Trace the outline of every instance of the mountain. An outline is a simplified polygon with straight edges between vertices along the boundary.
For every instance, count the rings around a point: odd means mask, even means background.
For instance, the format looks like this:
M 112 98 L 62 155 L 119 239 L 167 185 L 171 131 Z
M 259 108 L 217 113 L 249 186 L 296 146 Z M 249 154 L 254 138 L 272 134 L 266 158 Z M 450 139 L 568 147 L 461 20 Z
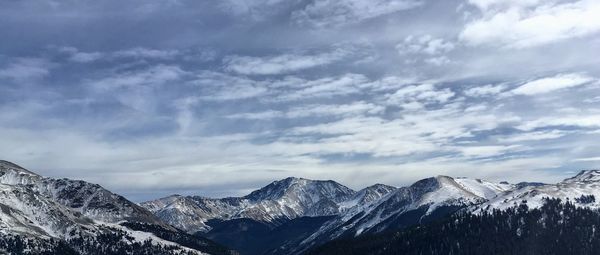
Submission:
M 579 206 L 584 206 L 594 208 L 600 208 L 600 201 L 590 200 L 584 197 L 589 196 L 600 197 L 600 170 L 585 170 L 580 172 L 575 176 L 564 180 L 555 184 L 541 184 L 524 186 L 502 195 L 494 198 L 484 203 L 473 208 L 474 211 L 490 210 L 497 209 L 506 209 L 519 204 L 525 200 L 530 208 L 539 208 L 543 203 L 544 198 L 557 198 L 566 201 L 568 200 Z
M 78 180 L 46 178 L 25 169 L 13 163 L 5 161 L 0 161 L 0 183 L 11 185 L 23 185 L 59 203 L 92 219 L 100 221 L 114 223 L 125 220 L 142 222 L 156 224 L 165 224 L 150 212 L 119 195 L 113 193 L 105 189 L 99 185 Z
M 377 184 L 358 191 L 354 191 L 333 181 L 317 181 L 291 177 L 274 182 L 243 197 L 215 199 L 193 196 L 171 196 L 141 204 L 163 220 L 185 230 L 242 250 L 242 254 L 301 254 L 311 247 L 339 238 L 350 238 L 361 235 L 408 227 L 444 217 L 458 210 L 483 203 L 517 187 L 507 183 L 495 183 L 477 179 L 457 178 L 439 176 L 421 180 L 408 187 L 397 188 L 381 184 Z M 308 221 L 306 217 L 318 219 L 310 222 L 321 222 L 285 240 L 275 240 L 271 232 L 288 233 L 294 232 L 284 227 L 303 221 Z
M 341 209 L 340 203 L 347 200 L 356 192 L 334 181 L 317 181 L 291 177 L 282 180 L 276 181 L 243 197 L 233 197 L 218 199 L 195 196 L 183 196 L 175 195 L 148 202 L 140 203 L 143 207 L 154 213 L 157 217 L 170 224 L 191 233 L 209 231 L 211 227 L 205 223 L 212 219 L 227 220 L 245 218 L 264 223 L 273 227 L 289 220 L 304 216 L 314 216 L 337 215 Z
M 229 250 L 207 239 L 192 236 L 161 221 L 150 212 L 134 203 L 95 184 L 67 179 L 55 179 L 43 177 L 13 163 L 0 160 L 0 253 L 19 254 L 187 254 L 233 254 Z
M 490 254 L 533 254 L 566 255 L 575 254 L 590 255 L 597 254 L 600 249 L 600 237 L 597 233 L 597 228 L 600 223 L 600 211 L 587 207 L 582 207 L 568 201 L 562 201 L 558 199 L 545 199 L 539 207 L 529 208 L 526 203 L 521 203 L 517 206 L 501 210 L 496 209 L 491 212 L 485 211 L 477 214 L 467 213 L 456 214 L 432 223 L 408 228 L 401 230 L 371 235 L 364 235 L 356 238 L 336 240 L 310 250 L 306 255 L 393 255 L 397 254 L 416 255 L 461 254 L 469 255 Z
M 368 203 L 362 204 L 358 210 L 349 210 L 326 223 L 317 231 L 290 249 L 281 249 L 279 254 L 300 254 L 310 248 L 338 238 L 352 238 L 356 236 L 404 228 L 419 224 L 423 224 L 436 219 L 444 217 L 455 212 L 460 209 L 479 204 L 484 202 L 514 188 L 514 185 L 490 182 L 478 179 L 456 178 L 445 176 L 440 176 L 433 178 L 429 178 L 418 181 L 410 186 L 396 189 Z

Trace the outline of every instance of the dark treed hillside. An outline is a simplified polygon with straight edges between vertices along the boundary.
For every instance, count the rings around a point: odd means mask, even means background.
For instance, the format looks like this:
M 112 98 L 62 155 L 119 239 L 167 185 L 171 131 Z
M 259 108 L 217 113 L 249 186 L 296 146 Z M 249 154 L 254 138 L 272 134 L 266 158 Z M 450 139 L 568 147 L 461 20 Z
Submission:
M 576 254 L 600 254 L 600 233 L 597 233 L 600 225 L 600 211 L 577 207 L 568 201 L 564 203 L 557 199 L 546 199 L 542 208 L 529 210 L 525 201 L 517 207 L 504 211 L 495 211 L 478 215 L 467 213 L 455 215 L 442 221 L 427 225 L 412 228 L 399 232 L 367 236 L 354 239 L 332 241 L 310 252 L 309 255 L 366 255 L 417 254 L 421 255 L 434 254 L 555 254 L 563 255 Z
M 66 240 L 34 238 L 29 238 L 18 235 L 12 235 L 0 234 L 0 254 L 23 255 L 159 255 L 195 255 L 200 253 L 192 250 L 180 250 L 177 246 L 153 243 L 150 239 L 142 241 L 135 241 L 133 237 L 126 232 L 111 227 L 110 231 L 106 231 L 93 236 L 79 236 Z M 189 235 L 183 232 L 175 232 L 166 230 L 160 226 L 140 223 L 125 223 L 130 229 L 143 230 L 170 241 L 175 242 L 181 245 L 214 255 L 235 255 L 236 253 L 206 239 Z

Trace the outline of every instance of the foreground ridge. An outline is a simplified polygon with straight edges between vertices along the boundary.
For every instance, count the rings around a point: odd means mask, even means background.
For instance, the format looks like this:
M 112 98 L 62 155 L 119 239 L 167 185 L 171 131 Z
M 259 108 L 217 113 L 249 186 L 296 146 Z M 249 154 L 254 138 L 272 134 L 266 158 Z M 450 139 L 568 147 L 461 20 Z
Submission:
M 8 161 L 0 161 L 0 253 L 17 254 L 184 254 L 234 254 L 233 252 L 207 239 L 192 236 L 163 222 L 150 212 L 134 203 L 95 184 L 69 179 L 56 179 L 44 177 Z

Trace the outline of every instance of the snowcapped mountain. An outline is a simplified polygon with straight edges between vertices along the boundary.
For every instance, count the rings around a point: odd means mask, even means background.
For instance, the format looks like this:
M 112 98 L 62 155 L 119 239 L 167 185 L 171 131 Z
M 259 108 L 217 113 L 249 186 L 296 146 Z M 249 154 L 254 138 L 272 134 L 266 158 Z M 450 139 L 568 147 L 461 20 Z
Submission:
M 205 232 L 211 230 L 206 221 L 213 219 L 226 220 L 240 218 L 247 218 L 273 225 L 277 225 L 283 221 L 305 216 L 337 215 L 340 210 L 340 203 L 347 200 L 356 192 L 334 181 L 317 181 L 291 177 L 282 180 L 276 181 L 243 197 L 234 197 L 217 199 L 194 196 L 182 196 L 176 195 L 142 203 L 140 205 L 149 210 L 162 220 L 179 228 L 192 233 L 198 231 Z
M 201 232 L 211 236 L 210 220 L 228 221 L 239 219 L 247 219 L 265 223 L 275 228 L 285 222 L 304 217 L 329 217 L 312 232 L 303 237 L 295 238 L 295 243 L 287 241 L 274 250 L 270 254 L 298 254 L 315 245 L 341 237 L 352 237 L 366 233 L 374 233 L 390 229 L 400 228 L 428 221 L 454 212 L 460 209 L 483 203 L 517 187 L 507 183 L 495 183 L 477 179 L 457 178 L 439 176 L 421 180 L 408 187 L 397 188 L 381 184 L 377 184 L 358 191 L 354 191 L 333 181 L 317 181 L 298 178 L 287 178 L 270 184 L 243 197 L 235 198 L 214 199 L 194 196 L 171 196 L 141 204 L 163 220 L 189 232 Z M 231 224 L 220 223 L 218 237 L 225 241 L 234 240 L 235 236 L 229 236 L 220 228 L 238 225 L 252 225 L 264 232 L 259 223 L 232 221 Z M 230 245 L 241 246 L 234 241 Z M 254 235 L 251 230 L 247 235 Z M 280 232 L 285 230 L 277 228 Z
M 290 250 L 280 253 L 299 254 L 309 248 L 337 238 L 349 238 L 367 233 L 377 233 L 385 230 L 396 229 L 426 222 L 454 212 L 459 209 L 474 205 L 480 204 L 486 201 L 514 188 L 514 185 L 490 182 L 478 179 L 456 178 L 444 176 L 420 180 L 410 186 L 396 189 L 386 189 L 387 192 L 368 202 L 364 202 L 354 210 L 348 210 L 326 223 L 317 231 Z
M 104 222 L 115 223 L 124 220 L 145 222 L 155 224 L 163 224 L 157 217 L 143 208 L 119 195 L 113 193 L 103 188 L 99 185 L 77 180 L 46 178 L 25 169 L 15 164 L 5 161 L 0 161 L 0 183 L 11 185 L 23 185 L 50 198 L 55 201 L 92 219 Z
M 334 181 L 311 180 L 292 177 L 273 182 L 243 197 L 214 198 L 173 195 L 138 205 L 95 184 L 75 180 L 46 178 L 7 161 L 0 161 L 0 252 L 10 252 L 15 243 L 23 242 L 35 245 L 34 251 L 41 252 L 71 249 L 76 253 L 107 254 L 117 250 L 144 247 L 145 240 L 149 240 L 144 249 L 147 254 L 233 254 L 229 250 L 203 237 L 208 237 L 240 250 L 242 255 L 267 254 L 299 254 L 333 239 L 348 238 L 421 224 L 461 211 L 475 212 L 485 210 L 509 208 L 527 201 L 530 208 L 540 207 L 545 197 L 568 200 L 579 206 L 600 208 L 600 202 L 594 199 L 600 196 L 600 170 L 588 170 L 555 184 L 528 183 L 510 184 L 504 182 L 498 183 L 477 179 L 440 176 L 420 180 L 409 186 L 399 188 L 378 184 L 356 191 Z M 103 247 L 107 250 L 91 251 L 92 247 Z
M 150 212 L 132 202 L 97 185 L 80 181 L 46 178 L 6 161 L 0 161 L 0 254 L 22 254 L 24 248 L 32 254 L 138 254 L 133 250 L 138 249 L 145 254 L 206 254 L 201 251 L 215 251 L 211 254 L 231 254 L 231 252 L 208 240 L 198 237 L 193 237 L 162 222 Z
M 600 201 L 592 201 L 585 199 L 581 199 L 582 196 L 592 195 L 596 198 L 600 198 L 600 170 L 585 170 L 580 172 L 575 176 L 564 180 L 555 184 L 533 185 L 521 187 L 510 192 L 494 198 L 472 209 L 475 210 L 505 209 L 519 204 L 525 201 L 530 208 L 537 208 L 541 206 L 544 198 L 558 198 L 564 201 L 568 200 L 579 206 L 584 206 L 594 208 L 600 208 Z

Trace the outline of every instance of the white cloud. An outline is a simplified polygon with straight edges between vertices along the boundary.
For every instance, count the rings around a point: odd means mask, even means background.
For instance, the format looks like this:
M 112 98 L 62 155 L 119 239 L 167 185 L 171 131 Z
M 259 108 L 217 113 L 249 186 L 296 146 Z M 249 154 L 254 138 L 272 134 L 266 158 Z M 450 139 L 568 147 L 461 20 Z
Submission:
M 584 158 L 577 158 L 572 161 L 588 162 L 593 162 L 600 161 L 600 157 L 588 157 Z
M 543 117 L 532 120 L 526 121 L 517 126 L 517 128 L 522 130 L 529 131 L 538 128 L 553 126 L 572 126 L 586 128 L 600 128 L 600 115 L 596 114 L 582 114 L 580 115 L 570 115 L 562 116 L 558 115 L 550 117 Z
M 190 83 L 196 85 L 197 85 L 205 92 L 201 98 L 205 100 L 211 101 L 244 99 L 251 98 L 267 94 L 268 92 L 268 82 L 263 83 L 243 77 L 239 77 L 217 72 L 205 71 L 201 71 L 197 76 L 195 80 Z
M 429 35 L 424 35 L 419 37 L 409 36 L 402 42 L 395 46 L 396 49 L 401 56 L 411 58 L 406 62 L 415 62 L 422 59 L 423 62 L 439 66 L 447 64 L 451 62 L 449 58 L 445 54 L 451 51 L 456 47 L 454 43 L 441 38 L 435 38 Z
M 504 143 L 514 143 L 526 141 L 538 141 L 543 140 L 554 139 L 562 137 L 568 134 L 568 132 L 559 130 L 553 130 L 549 131 L 542 131 L 532 132 L 520 133 L 515 135 L 505 136 L 498 138 L 498 141 Z
M 0 68 L 0 78 L 8 78 L 19 82 L 33 80 L 45 77 L 50 74 L 50 69 L 53 65 L 53 64 L 44 59 L 34 58 L 18 58 L 13 60 L 6 66 Z
M 315 117 L 329 116 L 346 117 L 369 114 L 381 114 L 385 109 L 385 107 L 371 103 L 369 103 L 362 101 L 346 104 L 317 104 L 294 107 L 285 112 L 281 111 L 269 110 L 260 112 L 242 113 L 238 113 L 226 116 L 229 118 L 235 118 L 250 119 L 263 120 L 275 118 L 292 118 Z
M 396 48 L 400 54 L 413 54 L 417 53 L 420 54 L 437 55 L 449 52 L 455 48 L 454 44 L 441 38 L 435 38 L 429 35 L 425 35 L 417 38 L 413 36 L 408 37 L 401 43 L 396 45 Z
M 177 50 L 161 50 L 139 47 L 128 49 L 114 52 L 113 55 L 116 57 L 122 57 L 143 58 L 166 59 L 170 59 L 174 58 L 181 53 Z
M 272 75 L 289 73 L 330 64 L 341 60 L 348 56 L 350 52 L 344 49 L 340 48 L 330 52 L 326 52 L 318 54 L 286 54 L 263 57 L 239 56 L 229 56 L 224 59 L 225 69 L 232 72 L 249 75 Z
M 314 0 L 303 9 L 296 11 L 292 14 L 292 19 L 299 24 L 319 27 L 336 26 L 359 22 L 384 15 L 415 8 L 421 5 L 422 1 L 410 0 Z
M 409 85 L 401 88 L 392 93 L 385 96 L 387 104 L 402 107 L 408 110 L 414 110 L 423 108 L 426 104 L 445 103 L 456 94 L 448 88 L 440 89 L 432 84 L 421 84 L 419 85 Z
M 462 40 L 472 45 L 481 45 L 485 44 L 498 45 L 510 48 L 524 48 L 546 44 L 566 39 L 590 35 L 600 31 L 600 7 L 600 2 L 593 0 L 583 0 L 565 3 L 561 1 L 547 0 L 512 1 L 481 0 L 469 1 L 479 7 L 482 13 L 480 18 L 470 21 L 464 28 L 460 35 Z
M 330 98 L 336 96 L 350 95 L 359 93 L 363 90 L 362 85 L 369 82 L 368 78 L 363 75 L 350 73 L 334 77 L 327 77 L 315 80 L 304 80 L 300 83 L 303 87 L 288 91 L 281 92 L 277 97 L 270 99 L 270 101 L 293 101 L 310 98 Z
M 459 150 L 465 157 L 476 158 L 484 157 L 488 157 L 500 155 L 507 153 L 516 151 L 522 149 L 522 147 L 518 145 L 486 145 L 484 146 L 467 146 L 455 147 L 455 149 Z
M 560 74 L 552 77 L 548 77 L 535 80 L 526 83 L 511 91 L 513 93 L 519 95 L 533 95 L 551 92 L 557 90 L 573 87 L 580 86 L 588 83 L 594 81 L 594 79 L 588 76 L 580 74 L 574 73 L 569 74 Z
M 226 116 L 227 118 L 236 119 L 243 119 L 260 120 L 264 120 L 283 117 L 287 116 L 283 113 L 284 112 L 272 110 L 267 110 L 269 111 L 255 112 L 243 113 L 239 113 L 233 114 Z
M 158 85 L 177 80 L 187 73 L 177 66 L 169 65 L 158 65 L 143 70 L 131 71 L 115 74 L 110 77 L 105 78 L 95 81 L 89 81 L 89 84 L 95 88 L 101 90 L 110 90 L 127 87 Z
M 464 94 L 471 97 L 483 97 L 497 95 L 499 94 L 506 89 L 504 85 L 494 85 L 488 84 L 488 85 L 473 87 L 468 89 L 464 91 Z

